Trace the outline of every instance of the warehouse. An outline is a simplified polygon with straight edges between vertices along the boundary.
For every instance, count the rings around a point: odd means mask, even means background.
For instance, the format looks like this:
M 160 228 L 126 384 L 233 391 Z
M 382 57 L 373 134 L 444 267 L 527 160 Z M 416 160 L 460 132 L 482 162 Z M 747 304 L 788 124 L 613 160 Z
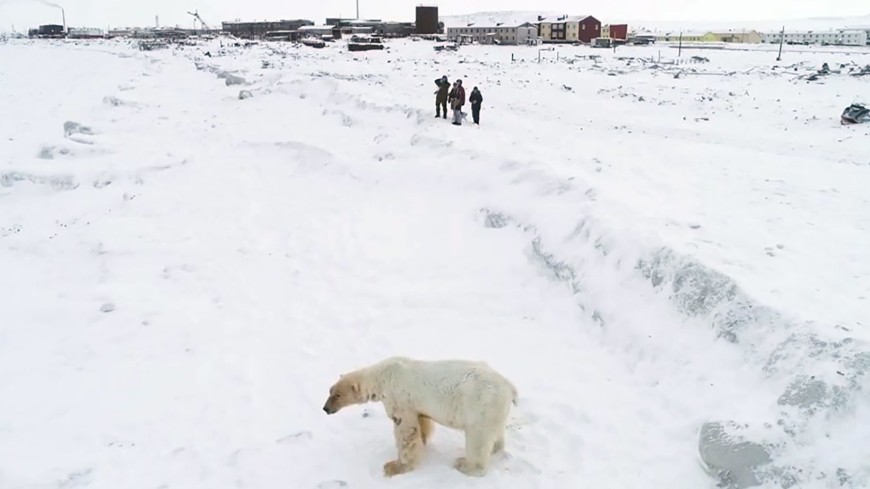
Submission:
M 253 39 L 263 38 L 268 32 L 283 31 L 297 31 L 300 27 L 314 25 L 312 21 L 301 19 L 295 20 L 266 21 L 258 22 L 242 22 L 238 21 L 230 22 L 223 22 L 222 27 L 223 31 L 240 38 Z

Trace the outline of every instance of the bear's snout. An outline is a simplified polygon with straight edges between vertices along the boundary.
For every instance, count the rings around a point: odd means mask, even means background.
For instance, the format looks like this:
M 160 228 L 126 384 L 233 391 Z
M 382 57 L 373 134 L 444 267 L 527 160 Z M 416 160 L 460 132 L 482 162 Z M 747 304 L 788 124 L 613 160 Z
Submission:
M 331 404 L 332 398 L 328 399 L 326 403 L 324 404 L 323 409 L 324 412 L 329 415 L 334 414 L 336 411 Z

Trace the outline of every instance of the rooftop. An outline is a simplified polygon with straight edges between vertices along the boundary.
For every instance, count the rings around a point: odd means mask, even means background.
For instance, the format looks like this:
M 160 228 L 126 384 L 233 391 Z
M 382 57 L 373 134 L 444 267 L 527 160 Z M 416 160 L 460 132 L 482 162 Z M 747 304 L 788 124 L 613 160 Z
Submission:
M 560 16 L 548 17 L 544 18 L 539 22 L 546 23 L 555 23 L 576 22 L 580 22 L 591 16 L 588 15 L 574 15 L 572 16 L 568 16 L 560 19 Z

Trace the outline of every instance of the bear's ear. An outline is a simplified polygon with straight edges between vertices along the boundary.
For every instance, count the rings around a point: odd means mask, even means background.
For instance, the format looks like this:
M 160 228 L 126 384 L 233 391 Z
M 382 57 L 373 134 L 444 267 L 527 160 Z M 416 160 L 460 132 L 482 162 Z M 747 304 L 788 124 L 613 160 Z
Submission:
M 351 386 L 352 392 L 357 395 L 360 393 L 360 387 L 358 383 L 353 383 Z

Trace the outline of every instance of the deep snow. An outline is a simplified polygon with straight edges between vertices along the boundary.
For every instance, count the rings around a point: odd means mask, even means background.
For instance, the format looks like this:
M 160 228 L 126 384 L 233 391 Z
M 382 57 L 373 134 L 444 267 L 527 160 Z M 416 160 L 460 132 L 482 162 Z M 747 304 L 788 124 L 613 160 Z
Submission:
M 669 65 L 677 51 L 661 46 L 610 51 L 565 46 L 541 55 L 531 47 L 464 47 L 457 54 L 435 54 L 429 42 L 394 41 L 389 51 L 349 54 L 338 45 L 319 51 L 277 43 L 244 48 L 207 45 L 141 53 L 124 40 L 89 43 L 12 41 L 0 46 L 0 258 L 3 319 L 0 334 L 0 488 L 336 487 L 715 487 L 698 462 L 698 430 L 708 420 L 744 423 L 743 436 L 770 447 L 775 482 L 797 480 L 805 487 L 860 487 L 870 483 L 868 411 L 870 244 L 867 192 L 870 127 L 838 125 L 839 113 L 869 88 L 870 77 L 832 76 L 818 83 L 797 78 L 824 63 L 870 64 L 867 51 L 787 52 L 781 64 L 770 51 L 683 51 L 712 61 Z M 393 355 L 482 358 L 509 376 L 521 392 L 502 456 L 487 479 L 468 479 L 449 466 L 462 451 L 462 435 L 439 427 L 421 469 L 387 481 L 380 467 L 394 455 L 391 428 L 380 407 L 372 404 L 328 417 L 319 409 L 338 373 Z M 444 74 L 481 87 L 485 98 L 481 128 L 434 119 L 433 79 Z M 808 403 L 783 395 L 813 378 L 825 393 Z

